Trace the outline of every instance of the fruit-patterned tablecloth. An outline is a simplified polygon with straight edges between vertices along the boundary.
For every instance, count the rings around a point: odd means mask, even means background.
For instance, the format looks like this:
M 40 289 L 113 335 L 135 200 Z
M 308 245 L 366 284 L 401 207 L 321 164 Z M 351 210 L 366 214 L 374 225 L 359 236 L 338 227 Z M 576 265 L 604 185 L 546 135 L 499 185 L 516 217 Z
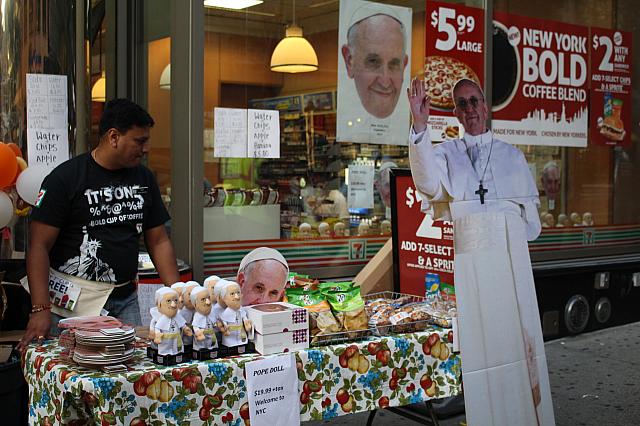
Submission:
M 157 366 L 145 358 L 142 349 L 126 373 L 112 374 L 86 369 L 71 364 L 60 357 L 61 350 L 54 340 L 39 346 L 30 346 L 23 359 L 23 371 L 29 386 L 29 423 L 40 425 L 60 424 L 73 425 L 176 425 L 195 424 L 240 426 L 249 423 L 244 364 L 259 357 L 255 354 L 204 362 L 185 363 L 170 367 Z M 296 353 L 299 382 L 301 421 L 328 419 L 349 413 L 409 404 L 460 393 L 460 356 L 451 353 L 451 331 L 438 328 L 431 328 L 423 332 L 382 337 L 354 343 L 339 344 L 303 350 Z

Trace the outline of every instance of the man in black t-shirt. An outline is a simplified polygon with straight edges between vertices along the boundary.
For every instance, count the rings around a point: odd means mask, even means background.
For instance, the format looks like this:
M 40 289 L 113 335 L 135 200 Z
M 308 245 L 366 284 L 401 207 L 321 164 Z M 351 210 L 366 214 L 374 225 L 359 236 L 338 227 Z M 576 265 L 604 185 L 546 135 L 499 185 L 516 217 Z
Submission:
M 149 130 L 155 123 L 148 113 L 135 103 L 124 99 L 117 99 L 107 103 L 100 124 L 100 142 L 94 150 L 71 159 L 54 169 L 44 181 L 31 216 L 29 248 L 27 252 L 27 272 L 32 303 L 32 311 L 24 337 L 20 344 L 21 349 L 34 338 L 42 339 L 55 329 L 60 318 L 90 313 L 99 314 L 102 307 L 126 323 L 141 324 L 135 282 L 137 273 L 139 236 L 143 235 L 148 250 L 162 281 L 168 285 L 180 281 L 174 251 L 164 227 L 169 215 L 161 199 L 159 188 L 150 170 L 140 164 L 148 151 Z M 72 293 L 58 297 L 49 288 L 57 283 L 57 289 L 68 287 L 80 290 L 77 306 L 64 305 Z M 86 302 L 94 291 L 101 292 L 97 302 Z

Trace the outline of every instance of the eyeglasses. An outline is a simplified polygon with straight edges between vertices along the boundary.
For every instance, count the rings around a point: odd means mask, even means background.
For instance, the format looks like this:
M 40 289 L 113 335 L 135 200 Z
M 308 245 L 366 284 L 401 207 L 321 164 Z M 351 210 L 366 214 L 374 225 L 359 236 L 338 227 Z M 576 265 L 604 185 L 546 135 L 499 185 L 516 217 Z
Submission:
M 456 107 L 465 110 L 470 104 L 473 108 L 477 108 L 480 103 L 480 102 L 484 102 L 484 99 L 482 98 L 479 99 L 473 96 L 468 99 L 464 98 L 458 98 L 456 101 Z

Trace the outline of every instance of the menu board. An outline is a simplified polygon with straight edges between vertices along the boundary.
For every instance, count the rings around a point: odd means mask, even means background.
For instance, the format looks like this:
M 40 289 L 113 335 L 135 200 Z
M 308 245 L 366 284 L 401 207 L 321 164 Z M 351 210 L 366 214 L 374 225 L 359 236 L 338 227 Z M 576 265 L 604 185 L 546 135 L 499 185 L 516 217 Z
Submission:
M 28 161 L 30 166 L 43 165 L 51 170 L 69 158 L 68 133 L 67 76 L 63 75 L 31 74 L 26 74 L 27 108 L 27 133 Z
M 399 292 L 424 296 L 427 274 L 438 274 L 440 281 L 440 288 L 444 291 L 454 285 L 453 267 L 454 263 L 453 226 L 451 222 L 439 220 L 435 221 L 428 215 L 421 211 L 421 198 L 416 190 L 410 171 L 406 169 L 391 169 L 392 232 L 394 267 L 394 289 Z
M 588 89 L 589 27 L 499 13 L 494 14 L 493 56 L 493 111 L 492 128 L 496 137 L 514 144 L 583 147 L 587 146 L 588 118 Z
M 429 129 L 432 142 L 461 136 L 461 128 L 453 113 L 454 104 L 451 91 L 456 82 L 463 77 L 477 82 L 480 87 L 484 87 L 484 9 L 435 1 L 426 1 L 426 39 L 424 77 L 428 87 L 427 91 L 431 99 L 431 112 L 429 122 Z
M 598 145 L 627 146 L 631 144 L 632 76 L 632 33 L 592 27 L 591 32 L 591 98 L 590 106 L 591 110 L 590 129 L 591 143 Z

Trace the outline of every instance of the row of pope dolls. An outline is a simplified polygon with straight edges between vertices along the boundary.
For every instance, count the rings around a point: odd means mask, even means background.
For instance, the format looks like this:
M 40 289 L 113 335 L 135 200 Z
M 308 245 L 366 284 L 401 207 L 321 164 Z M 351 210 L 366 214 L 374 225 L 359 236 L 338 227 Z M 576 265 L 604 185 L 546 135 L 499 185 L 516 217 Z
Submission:
M 380 224 L 380 229 L 379 231 L 371 227 L 370 222 L 364 220 L 359 223 L 357 231 L 357 236 L 376 235 L 391 235 L 391 222 L 388 220 L 383 220 Z M 299 225 L 297 236 L 299 238 L 313 238 L 313 228 L 309 223 L 304 222 Z M 349 232 L 343 222 L 336 222 L 333 227 L 333 237 L 349 236 Z M 322 222 L 318 224 L 317 230 L 319 237 L 331 237 L 330 225 L 326 222 Z
M 253 334 L 253 328 L 241 303 L 241 287 L 235 282 L 221 279 L 215 275 L 206 279 L 203 287 L 194 281 L 176 283 L 171 286 L 158 289 L 155 294 L 156 307 L 151 309 L 150 338 L 153 342 L 152 347 L 160 356 L 175 355 L 185 352 L 184 348 L 192 345 L 194 354 L 200 351 L 206 354 L 219 348 L 216 333 L 218 329 L 221 333 L 221 344 L 227 348 L 239 348 L 240 354 Z
M 544 211 L 540 213 L 541 224 L 543 228 L 550 228 L 557 227 L 555 228 L 570 227 L 591 226 L 595 225 L 592 214 L 590 212 L 586 212 L 581 216 L 576 212 L 571 213 L 568 217 L 565 213 L 558 214 L 557 222 L 553 214 Z

